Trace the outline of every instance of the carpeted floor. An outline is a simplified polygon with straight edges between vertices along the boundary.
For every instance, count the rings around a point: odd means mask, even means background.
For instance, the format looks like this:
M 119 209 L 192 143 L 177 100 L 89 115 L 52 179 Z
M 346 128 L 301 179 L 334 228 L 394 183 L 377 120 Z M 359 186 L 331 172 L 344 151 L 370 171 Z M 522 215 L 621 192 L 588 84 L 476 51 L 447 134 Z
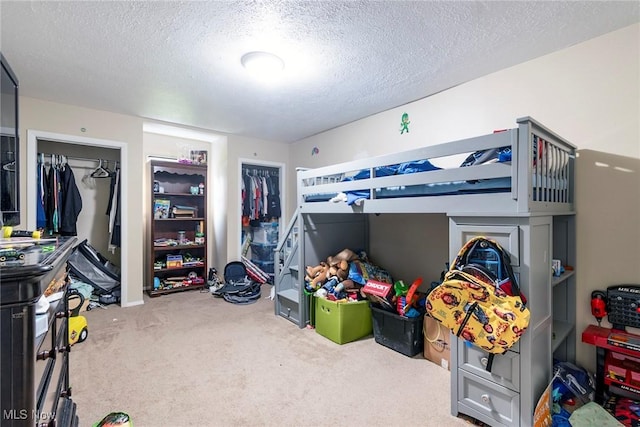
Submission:
M 273 302 L 267 298 L 271 286 L 263 285 L 261 301 L 247 306 L 234 305 L 200 291 L 189 291 L 145 300 L 145 305 L 124 308 L 113 305 L 83 313 L 88 319 L 89 337 L 85 342 L 76 344 L 72 349 L 70 374 L 74 400 L 77 404 L 81 426 L 89 426 L 113 411 L 128 412 L 135 427 L 186 426 L 453 426 L 469 426 L 468 422 L 450 415 L 450 372 L 422 358 L 422 354 L 410 358 L 376 343 L 372 336 L 339 346 L 311 329 L 301 329 L 274 313 Z

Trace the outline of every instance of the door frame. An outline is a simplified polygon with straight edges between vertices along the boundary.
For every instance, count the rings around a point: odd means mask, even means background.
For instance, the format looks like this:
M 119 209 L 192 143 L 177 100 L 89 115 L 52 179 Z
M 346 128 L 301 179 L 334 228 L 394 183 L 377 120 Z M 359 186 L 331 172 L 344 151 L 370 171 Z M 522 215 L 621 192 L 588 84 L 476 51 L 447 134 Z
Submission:
M 286 175 L 285 163 L 245 158 L 238 158 L 238 186 L 236 194 L 241 203 L 242 179 L 242 166 L 246 164 L 251 165 L 275 168 L 279 169 L 279 177 L 280 199 L 281 215 L 279 221 L 279 231 L 285 230 L 287 225 L 286 212 Z M 235 239 L 238 244 L 237 259 L 241 259 L 242 251 L 242 222 L 240 218 L 238 218 L 239 227 L 237 227 L 235 234 Z M 239 212 L 241 217 L 242 212 Z
M 55 142 L 115 149 L 120 149 L 120 199 L 122 212 L 127 212 L 128 198 L 128 151 L 126 142 L 93 138 L 28 129 L 27 136 L 26 170 L 27 174 L 26 193 L 27 207 L 27 229 L 36 229 L 37 219 L 36 201 L 37 197 L 37 152 L 38 140 L 45 140 Z M 141 304 L 143 301 L 128 301 L 128 271 L 129 247 L 127 238 L 122 238 L 120 250 L 121 258 L 121 307 Z M 129 228 L 127 215 L 121 215 L 121 236 L 127 236 Z

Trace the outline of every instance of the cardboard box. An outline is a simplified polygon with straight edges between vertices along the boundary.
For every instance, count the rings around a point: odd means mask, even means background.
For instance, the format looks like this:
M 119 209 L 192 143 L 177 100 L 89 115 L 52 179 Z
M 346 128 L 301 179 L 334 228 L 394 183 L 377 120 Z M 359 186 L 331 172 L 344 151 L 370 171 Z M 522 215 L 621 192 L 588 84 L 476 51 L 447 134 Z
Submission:
M 424 357 L 429 360 L 446 369 L 450 370 L 450 355 L 451 335 L 450 331 L 439 322 L 427 315 L 425 315 L 423 324 L 424 342 Z
M 351 342 L 372 334 L 372 316 L 368 301 L 364 300 L 355 302 L 337 302 L 328 300 L 324 298 L 314 298 L 315 302 L 315 327 L 317 333 L 339 344 Z

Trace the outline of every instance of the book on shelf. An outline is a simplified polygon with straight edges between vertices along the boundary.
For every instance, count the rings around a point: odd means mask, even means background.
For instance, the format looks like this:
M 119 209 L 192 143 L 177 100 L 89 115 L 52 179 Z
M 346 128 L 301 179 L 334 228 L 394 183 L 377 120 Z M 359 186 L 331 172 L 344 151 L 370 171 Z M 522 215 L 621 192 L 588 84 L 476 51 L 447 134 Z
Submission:
M 197 208 L 195 207 L 188 206 L 174 205 L 172 208 L 172 213 L 175 218 L 195 218 L 197 215 Z
M 170 207 L 170 200 L 166 199 L 154 199 L 154 219 L 165 219 L 169 217 Z

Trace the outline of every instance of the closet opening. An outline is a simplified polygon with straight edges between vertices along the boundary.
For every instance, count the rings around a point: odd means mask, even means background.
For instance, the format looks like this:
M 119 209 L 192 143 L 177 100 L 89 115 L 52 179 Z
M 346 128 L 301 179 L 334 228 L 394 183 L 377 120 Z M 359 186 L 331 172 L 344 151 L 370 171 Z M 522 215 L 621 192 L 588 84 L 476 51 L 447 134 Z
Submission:
M 87 260 L 94 259 L 99 265 L 94 267 L 88 261 L 85 272 L 86 286 L 79 284 L 83 291 L 89 294 L 91 301 L 105 305 L 119 303 L 124 306 L 139 303 L 130 301 L 127 295 L 127 261 L 126 223 L 124 216 L 126 200 L 126 145 L 118 142 L 33 131 L 27 131 L 27 229 L 44 229 L 46 236 L 76 236 L 77 244 L 83 247 Z M 60 179 L 62 173 L 66 174 L 65 192 L 73 195 L 73 203 L 62 206 L 56 202 L 57 198 L 51 181 Z M 108 276 L 114 276 L 114 284 L 103 283 L 101 278 L 104 267 Z M 98 301 L 98 292 L 106 295 L 102 302 Z M 73 279 L 79 279 L 78 275 L 72 274 Z M 108 292 L 98 291 L 98 287 Z M 96 291 L 91 293 L 93 287 Z
M 283 177 L 284 165 L 278 163 L 246 161 L 241 161 L 239 182 L 241 206 L 239 236 L 241 257 L 247 258 L 271 278 L 270 283 L 273 283 L 275 270 L 274 261 L 275 250 L 282 230 L 285 225 L 283 214 L 285 210 L 283 197 L 284 175 Z

